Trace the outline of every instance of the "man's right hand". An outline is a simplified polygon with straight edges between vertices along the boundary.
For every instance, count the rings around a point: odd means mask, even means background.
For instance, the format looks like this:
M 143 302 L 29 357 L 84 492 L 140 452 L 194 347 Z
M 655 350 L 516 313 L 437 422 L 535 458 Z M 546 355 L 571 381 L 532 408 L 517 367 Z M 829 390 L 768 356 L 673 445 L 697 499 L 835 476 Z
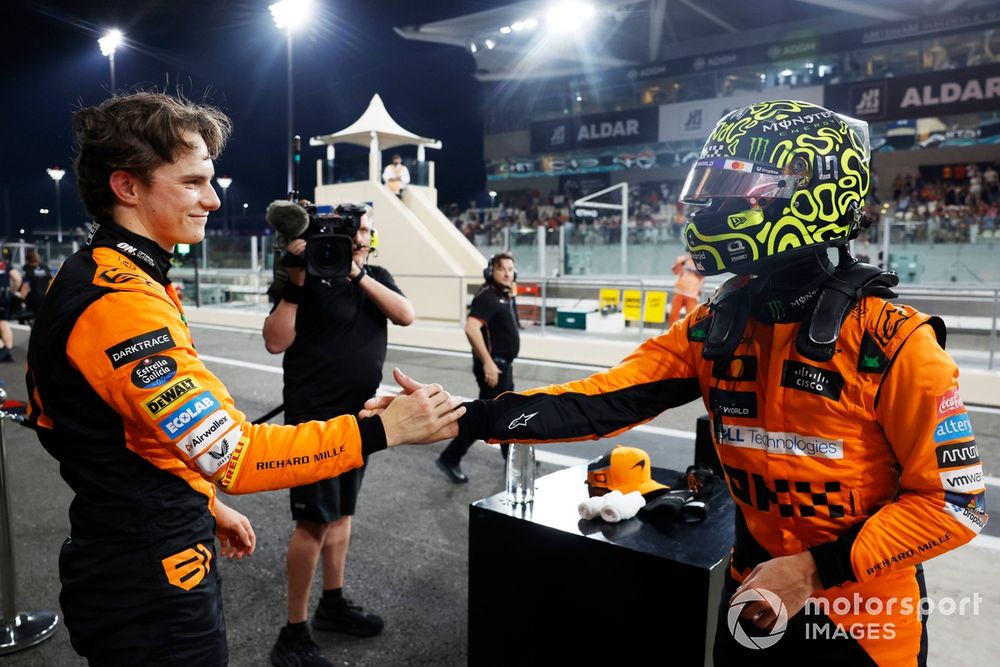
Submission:
M 496 363 L 490 358 L 484 365 L 484 370 L 485 380 L 488 386 L 493 387 L 497 386 L 501 372 Z
M 438 384 L 422 385 L 411 380 L 409 386 L 403 385 L 405 392 L 382 403 L 375 409 L 370 410 L 367 403 L 360 416 L 363 417 L 380 414 L 385 432 L 387 445 L 391 447 L 400 444 L 425 444 L 455 437 L 458 433 L 457 421 L 465 412 L 461 397 L 453 397 Z

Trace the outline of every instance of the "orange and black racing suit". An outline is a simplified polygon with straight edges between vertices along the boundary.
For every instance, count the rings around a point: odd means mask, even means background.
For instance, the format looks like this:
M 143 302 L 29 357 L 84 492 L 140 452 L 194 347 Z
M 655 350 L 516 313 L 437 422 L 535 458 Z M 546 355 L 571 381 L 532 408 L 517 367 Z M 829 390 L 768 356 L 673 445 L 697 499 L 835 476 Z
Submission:
M 712 418 L 715 444 L 737 511 L 736 539 L 729 574 L 739 582 L 760 562 L 811 550 L 825 589 L 816 593 L 815 615 L 826 624 L 807 638 L 837 640 L 838 659 L 815 642 L 795 643 L 792 624 L 775 648 L 757 652 L 756 659 L 780 664 L 778 647 L 785 645 L 797 664 L 811 647 L 810 660 L 827 658 L 846 664 L 915 665 L 921 660 L 923 625 L 918 615 L 922 578 L 918 564 L 970 541 L 986 523 L 983 474 L 968 414 L 958 394 L 957 368 L 935 337 L 943 324 L 913 309 L 870 296 L 857 303 L 846 317 L 831 361 L 817 362 L 799 355 L 795 343 L 800 323 L 768 324 L 750 317 L 734 354 L 725 362 L 706 362 L 701 353 L 713 315 L 705 304 L 661 336 L 648 340 L 616 367 L 585 379 L 470 403 L 459 425 L 463 433 L 497 442 L 547 442 L 611 437 L 668 409 L 701 397 Z M 720 631 L 731 641 L 723 615 Z M 852 607 L 830 604 L 845 597 Z
M 235 406 L 227 388 L 198 360 L 177 294 L 166 276 L 171 256 L 151 241 L 105 221 L 89 245 L 70 257 L 58 272 L 35 319 L 28 350 L 29 417 L 45 449 L 60 461 L 61 474 L 76 495 L 70 507 L 71 533 L 60 554 L 61 604 L 74 648 L 96 665 L 225 664 L 228 657 L 214 542 L 216 485 L 232 495 L 306 484 L 358 467 L 367 455 L 386 446 L 381 421 L 343 416 L 324 422 L 308 422 L 297 427 L 251 424 Z

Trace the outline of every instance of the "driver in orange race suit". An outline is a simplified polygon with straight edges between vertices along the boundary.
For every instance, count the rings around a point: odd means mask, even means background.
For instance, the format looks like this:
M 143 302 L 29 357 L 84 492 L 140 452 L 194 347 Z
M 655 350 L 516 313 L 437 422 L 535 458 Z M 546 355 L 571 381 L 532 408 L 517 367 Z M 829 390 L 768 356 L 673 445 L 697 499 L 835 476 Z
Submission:
M 735 541 L 713 654 L 716 665 L 803 664 L 851 665 L 924 665 L 927 643 L 921 601 L 925 596 L 921 563 L 970 541 L 986 523 L 984 476 L 968 414 L 958 392 L 958 368 L 943 348 L 946 331 L 940 319 L 888 301 L 897 276 L 853 259 L 847 245 L 867 223 L 862 210 L 870 179 L 867 124 L 808 103 L 775 100 L 737 109 L 720 120 L 691 171 L 681 196 L 690 212 L 684 238 L 702 274 L 736 273 L 712 298 L 662 335 L 648 340 L 616 367 L 585 379 L 468 403 L 459 434 L 499 442 L 535 443 L 612 437 L 673 407 L 701 398 L 711 417 L 713 439 L 736 509 Z M 777 610 L 758 600 L 743 606 L 739 629 L 729 632 L 727 611 L 755 590 L 768 590 L 781 599 Z M 772 626 L 789 618 L 781 639 L 763 651 L 736 640 Z M 375 414 L 392 400 L 374 398 L 366 407 Z M 828 247 L 837 250 L 837 265 L 828 256 Z
M 221 204 L 212 186 L 213 164 L 229 134 L 230 120 L 216 109 L 157 93 L 117 96 L 75 114 L 74 127 L 80 148 L 75 165 L 81 197 L 99 224 L 86 246 L 69 258 L 57 274 L 36 317 L 28 348 L 29 419 L 45 449 L 60 462 L 60 472 L 75 494 L 70 510 L 71 533 L 60 553 L 61 605 L 74 649 L 94 665 L 224 665 L 229 662 L 220 581 L 215 562 L 217 534 L 227 555 L 252 553 L 254 536 L 246 518 L 217 501 L 216 488 L 235 495 L 312 483 L 358 467 L 370 454 L 396 444 L 438 441 L 456 435 L 457 401 L 434 385 L 392 415 L 363 419 L 348 415 L 291 426 L 249 423 L 226 388 L 199 360 L 176 290 L 167 276 L 174 244 L 201 242 L 209 214 Z

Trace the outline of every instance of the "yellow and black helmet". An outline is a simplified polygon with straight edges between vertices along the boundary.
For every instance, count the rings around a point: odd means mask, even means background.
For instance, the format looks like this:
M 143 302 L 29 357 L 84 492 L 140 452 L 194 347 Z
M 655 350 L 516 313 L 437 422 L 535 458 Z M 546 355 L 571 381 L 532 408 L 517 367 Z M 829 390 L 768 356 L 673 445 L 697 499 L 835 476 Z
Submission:
M 680 197 L 688 206 L 688 221 L 684 231 L 686 244 L 700 272 L 708 276 L 728 272 L 743 274 L 768 274 L 808 251 L 849 242 L 867 223 L 862 211 L 870 186 L 870 156 L 868 124 L 807 102 L 780 100 L 759 103 L 731 111 L 718 122 L 687 178 Z

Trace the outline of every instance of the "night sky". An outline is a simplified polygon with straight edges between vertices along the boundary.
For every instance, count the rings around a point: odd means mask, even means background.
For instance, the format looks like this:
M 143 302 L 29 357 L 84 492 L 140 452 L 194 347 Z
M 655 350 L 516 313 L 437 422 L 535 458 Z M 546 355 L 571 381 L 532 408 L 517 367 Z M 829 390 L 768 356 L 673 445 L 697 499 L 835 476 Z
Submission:
M 39 207 L 54 209 L 55 188 L 45 169 L 58 165 L 70 171 L 62 182 L 63 228 L 81 225 L 87 218 L 78 197 L 72 172 L 71 113 L 81 105 L 93 105 L 108 97 L 110 78 L 108 59 L 101 55 L 96 41 L 107 28 L 119 27 L 128 41 L 115 55 L 117 90 L 182 90 L 188 97 L 218 105 L 234 119 L 234 134 L 215 171 L 235 179 L 228 195 L 232 214 L 245 200 L 259 214 L 270 200 L 283 197 L 286 184 L 286 56 L 284 34 L 274 26 L 266 0 L 141 2 L 14 2 L 3 8 L 3 116 L 0 229 L 8 239 L 20 228 L 40 226 Z M 315 0 L 320 12 L 309 27 L 296 34 L 294 45 L 295 129 L 304 139 L 301 191 L 311 193 L 315 184 L 313 161 L 324 156 L 323 149 L 305 147 L 308 137 L 337 131 L 357 119 L 374 93 L 380 93 L 390 114 L 403 126 L 417 134 L 443 140 L 444 150 L 427 152 L 436 163 L 440 203 L 467 202 L 486 187 L 482 156 L 482 98 L 471 55 L 462 48 L 404 40 L 392 31 L 393 26 L 420 24 L 478 11 L 508 3 L 470 0 Z M 404 155 L 415 156 L 415 147 L 401 149 Z M 352 151 L 338 145 L 338 157 Z

